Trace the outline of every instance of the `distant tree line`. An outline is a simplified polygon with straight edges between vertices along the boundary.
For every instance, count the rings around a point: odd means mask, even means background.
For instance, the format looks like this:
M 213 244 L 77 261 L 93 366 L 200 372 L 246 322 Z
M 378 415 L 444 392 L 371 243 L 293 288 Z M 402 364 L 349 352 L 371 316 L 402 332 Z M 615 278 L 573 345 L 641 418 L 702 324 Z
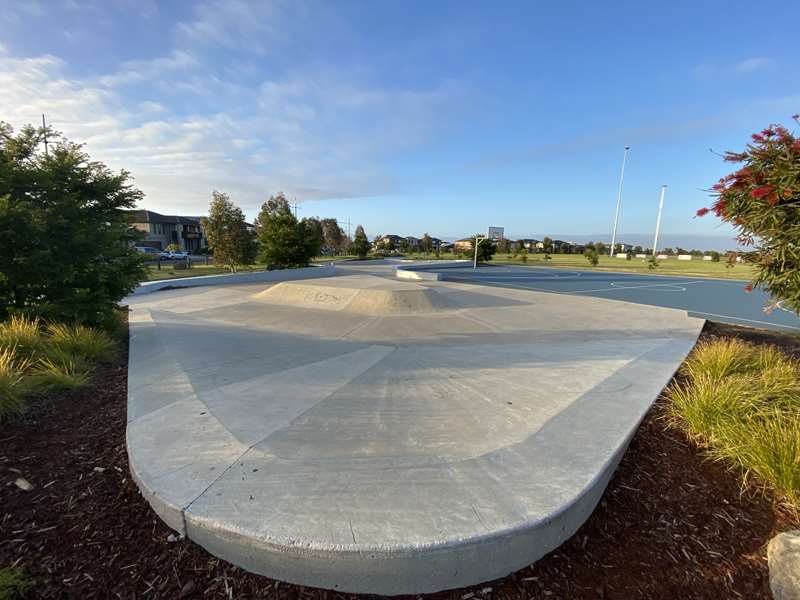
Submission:
M 279 192 L 264 202 L 253 225 L 247 224 L 243 211 L 235 205 L 227 194 L 214 191 L 207 216 L 202 221 L 215 263 L 227 266 L 234 273 L 239 266 L 252 264 L 257 260 L 267 265 L 267 268 L 287 268 L 307 266 L 316 255 L 339 255 L 351 249 L 360 256 L 361 245 L 359 241 L 360 235 L 365 236 L 360 224 L 356 231 L 356 238 L 351 247 L 350 241 L 335 218 L 308 217 L 298 220 L 283 192 Z

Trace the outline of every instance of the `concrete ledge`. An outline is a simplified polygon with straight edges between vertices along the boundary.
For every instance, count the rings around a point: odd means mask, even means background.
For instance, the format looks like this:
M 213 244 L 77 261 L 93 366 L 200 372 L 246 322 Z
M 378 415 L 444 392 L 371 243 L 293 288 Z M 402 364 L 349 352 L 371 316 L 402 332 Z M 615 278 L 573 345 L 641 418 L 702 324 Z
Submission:
M 194 287 L 279 281 L 323 277 L 335 275 L 335 266 L 332 262 L 324 266 L 314 266 L 305 268 L 268 271 L 261 271 L 221 275 L 212 275 L 172 279 L 148 282 L 143 283 L 133 291 L 131 295 L 142 295 L 165 289 L 170 289 Z
M 436 261 L 414 262 L 410 264 L 396 267 L 395 276 L 400 279 L 427 281 L 441 281 L 445 279 L 445 275 L 439 271 L 443 269 L 452 268 L 461 268 L 472 262 L 465 260 L 454 260 L 452 261 Z
M 404 268 L 397 268 L 395 272 L 395 276 L 400 279 L 432 281 L 439 281 L 443 279 L 442 274 L 438 272 L 422 271 L 411 270 Z

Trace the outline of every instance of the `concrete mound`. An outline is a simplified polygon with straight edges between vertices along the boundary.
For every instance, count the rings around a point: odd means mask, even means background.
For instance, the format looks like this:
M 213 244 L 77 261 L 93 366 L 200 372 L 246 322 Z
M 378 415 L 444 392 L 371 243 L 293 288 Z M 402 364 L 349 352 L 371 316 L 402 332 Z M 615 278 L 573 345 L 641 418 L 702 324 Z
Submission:
M 370 315 L 387 315 L 416 313 L 426 313 L 459 308 L 445 297 L 432 290 L 417 284 L 403 282 L 367 275 L 282 282 L 252 296 L 257 300 L 268 303 L 302 308 L 349 312 Z

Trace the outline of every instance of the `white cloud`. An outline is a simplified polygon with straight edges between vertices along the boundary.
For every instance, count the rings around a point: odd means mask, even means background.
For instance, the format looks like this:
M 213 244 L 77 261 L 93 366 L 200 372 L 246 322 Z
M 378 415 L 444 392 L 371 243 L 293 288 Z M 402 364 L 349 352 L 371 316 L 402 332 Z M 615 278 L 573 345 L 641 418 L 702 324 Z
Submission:
M 197 66 L 198 62 L 192 55 L 185 51 L 175 50 L 169 56 L 143 61 L 130 61 L 124 62 L 116 73 L 101 77 L 100 82 L 106 86 L 118 86 L 142 82 L 163 76 L 168 71 L 189 69 Z
M 346 73 L 326 71 L 298 72 L 288 80 L 266 81 L 251 88 L 218 77 L 192 54 L 176 51 L 166 57 L 125 63 L 109 76 L 78 79 L 69 77 L 67 65 L 52 55 L 23 59 L 0 53 L 0 118 L 16 126 L 38 122 L 44 112 L 50 124 L 73 141 L 85 143 L 87 152 L 113 168 L 129 170 L 147 196 L 145 206 L 154 210 L 194 214 L 204 211 L 212 189 L 224 189 L 253 216 L 265 196 L 282 189 L 299 200 L 380 195 L 397 190 L 398 182 L 381 166 L 382 160 L 428 136 L 439 124 L 453 97 L 463 91 L 449 81 L 429 89 L 388 91 L 353 79 Z M 187 112 L 184 107 L 193 103 L 203 108 Z
M 196 6 L 192 19 L 177 23 L 175 30 L 179 41 L 241 49 L 258 54 L 264 54 L 274 40 L 282 37 L 282 23 L 285 12 L 290 9 L 295 16 L 302 11 L 302 6 L 296 2 L 287 3 L 277 0 L 255 2 L 243 0 L 213 0 Z
M 702 64 L 697 66 L 692 70 L 696 78 L 703 79 L 715 79 L 736 77 L 750 74 L 754 72 L 764 70 L 770 68 L 774 63 L 773 59 L 766 57 L 752 57 L 742 60 L 737 63 L 724 65 Z
M 753 57 L 739 62 L 734 68 L 735 71 L 742 74 L 764 69 L 772 65 L 772 60 L 765 57 Z

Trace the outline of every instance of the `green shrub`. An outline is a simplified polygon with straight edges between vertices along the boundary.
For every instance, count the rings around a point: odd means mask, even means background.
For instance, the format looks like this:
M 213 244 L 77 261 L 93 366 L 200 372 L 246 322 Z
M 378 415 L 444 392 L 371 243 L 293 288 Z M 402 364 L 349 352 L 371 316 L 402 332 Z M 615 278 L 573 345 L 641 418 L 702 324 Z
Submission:
M 132 247 L 142 234 L 130 226 L 130 211 L 144 195 L 132 186 L 130 175 L 125 171 L 114 173 L 99 161 L 92 161 L 79 145 L 71 143 L 52 130 L 27 126 L 16 132 L 6 123 L 0 122 L 0 279 L 0 319 L 22 312 L 50 320 L 99 324 L 145 276 L 142 256 Z M 53 142 L 46 153 L 43 142 L 46 138 Z
M 52 346 L 59 352 L 89 361 L 101 362 L 110 360 L 116 354 L 116 344 L 111 336 L 100 330 L 80 325 L 68 325 L 60 323 L 52 323 L 46 326 L 46 333 Z
M 745 481 L 773 487 L 796 509 L 800 510 L 800 364 L 773 346 L 760 347 L 735 339 L 724 339 L 700 343 L 686 360 L 681 371 L 685 381 L 671 385 L 667 392 L 668 402 L 667 417 L 670 425 L 679 427 L 695 442 L 706 450 L 709 457 L 742 470 Z

